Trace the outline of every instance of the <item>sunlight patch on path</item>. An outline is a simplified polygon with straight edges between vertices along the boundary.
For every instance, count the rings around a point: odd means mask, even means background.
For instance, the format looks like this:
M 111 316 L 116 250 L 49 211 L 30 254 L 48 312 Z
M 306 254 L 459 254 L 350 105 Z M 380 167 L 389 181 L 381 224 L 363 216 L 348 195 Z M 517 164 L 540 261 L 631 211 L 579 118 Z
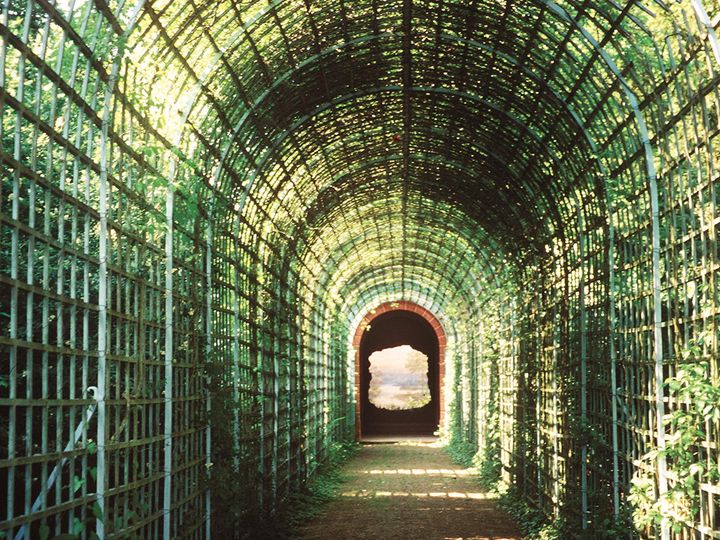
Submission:
M 404 441 L 394 444 L 376 444 L 362 445 L 360 452 L 344 467 L 343 474 L 346 479 L 334 499 L 323 510 L 322 514 L 298 531 L 298 538 L 322 540 L 332 538 L 347 540 L 359 539 L 376 540 L 406 539 L 439 540 L 460 538 L 464 540 L 520 540 L 521 534 L 512 518 L 497 506 L 498 495 L 483 490 L 474 468 L 465 469 L 454 465 L 437 440 L 426 444 L 415 441 Z

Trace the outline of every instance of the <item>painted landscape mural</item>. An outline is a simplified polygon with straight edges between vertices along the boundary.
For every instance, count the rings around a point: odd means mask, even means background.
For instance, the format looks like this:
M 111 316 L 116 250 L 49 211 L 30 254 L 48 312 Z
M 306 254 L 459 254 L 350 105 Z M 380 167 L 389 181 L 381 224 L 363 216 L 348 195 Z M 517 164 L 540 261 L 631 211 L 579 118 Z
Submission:
M 374 352 L 369 356 L 371 377 L 369 391 L 369 401 L 378 408 L 390 410 L 406 410 L 420 408 L 432 401 L 428 381 L 428 356 L 408 345 L 403 345 Z

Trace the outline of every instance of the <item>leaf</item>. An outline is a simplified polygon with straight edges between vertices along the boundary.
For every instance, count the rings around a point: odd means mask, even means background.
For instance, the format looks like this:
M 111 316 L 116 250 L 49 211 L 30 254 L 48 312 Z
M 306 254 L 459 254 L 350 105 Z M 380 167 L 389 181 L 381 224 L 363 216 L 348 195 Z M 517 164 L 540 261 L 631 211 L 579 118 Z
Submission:
M 80 519 L 76 517 L 73 521 L 73 531 L 75 535 L 78 535 L 85 530 L 85 525 Z
M 53 538 L 52 540 L 77 540 L 78 536 L 74 534 L 64 533 L 66 534 L 61 534 L 54 537 Z
M 77 493 L 77 492 L 85 483 L 85 479 L 79 478 L 78 476 L 74 476 L 72 485 L 73 493 Z
M 97 519 L 98 521 L 102 522 L 104 521 L 104 517 L 103 512 L 100 506 L 97 502 L 94 502 L 92 510 L 94 515 Z

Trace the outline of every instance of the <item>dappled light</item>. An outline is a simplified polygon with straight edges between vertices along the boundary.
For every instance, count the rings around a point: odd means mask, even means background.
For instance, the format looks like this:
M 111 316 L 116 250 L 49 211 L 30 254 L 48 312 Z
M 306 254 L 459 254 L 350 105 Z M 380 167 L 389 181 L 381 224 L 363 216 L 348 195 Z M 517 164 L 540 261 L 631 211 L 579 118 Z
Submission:
M 337 490 L 337 494 L 324 513 L 301 529 L 301 538 L 429 538 L 472 538 L 489 534 L 494 538 L 521 538 L 513 517 L 499 507 L 500 494 L 482 487 L 477 468 L 454 467 L 443 447 L 433 443 L 409 443 L 405 441 L 396 444 L 365 444 L 342 469 L 342 481 Z M 375 463 L 383 463 L 381 468 L 367 467 Z
M 447 476 L 451 477 L 466 476 L 470 476 L 477 473 L 477 469 L 373 469 L 375 470 L 360 471 L 364 474 L 381 475 L 401 475 L 405 474 L 409 475 L 434 476 Z
M 499 499 L 498 495 L 491 494 L 480 492 L 444 492 L 440 491 L 420 492 L 403 492 L 381 491 L 360 490 L 358 491 L 346 491 L 340 492 L 340 497 L 402 497 L 431 498 L 471 499 L 478 500 L 486 500 Z

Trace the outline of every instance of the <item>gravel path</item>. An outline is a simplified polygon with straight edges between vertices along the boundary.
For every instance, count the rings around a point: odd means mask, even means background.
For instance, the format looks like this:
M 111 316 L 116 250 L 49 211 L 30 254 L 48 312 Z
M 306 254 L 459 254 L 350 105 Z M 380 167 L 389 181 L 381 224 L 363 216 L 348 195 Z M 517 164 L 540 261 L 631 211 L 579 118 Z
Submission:
M 471 471 L 457 467 L 436 443 L 420 443 L 404 442 L 396 444 L 381 444 L 363 445 L 360 451 L 345 467 L 343 473 L 346 479 L 339 489 L 339 496 L 328 504 L 323 514 L 297 532 L 299 538 L 342 540 L 358 539 L 469 540 L 520 540 L 520 532 L 511 518 L 499 508 L 493 496 L 483 491 L 478 480 Z

